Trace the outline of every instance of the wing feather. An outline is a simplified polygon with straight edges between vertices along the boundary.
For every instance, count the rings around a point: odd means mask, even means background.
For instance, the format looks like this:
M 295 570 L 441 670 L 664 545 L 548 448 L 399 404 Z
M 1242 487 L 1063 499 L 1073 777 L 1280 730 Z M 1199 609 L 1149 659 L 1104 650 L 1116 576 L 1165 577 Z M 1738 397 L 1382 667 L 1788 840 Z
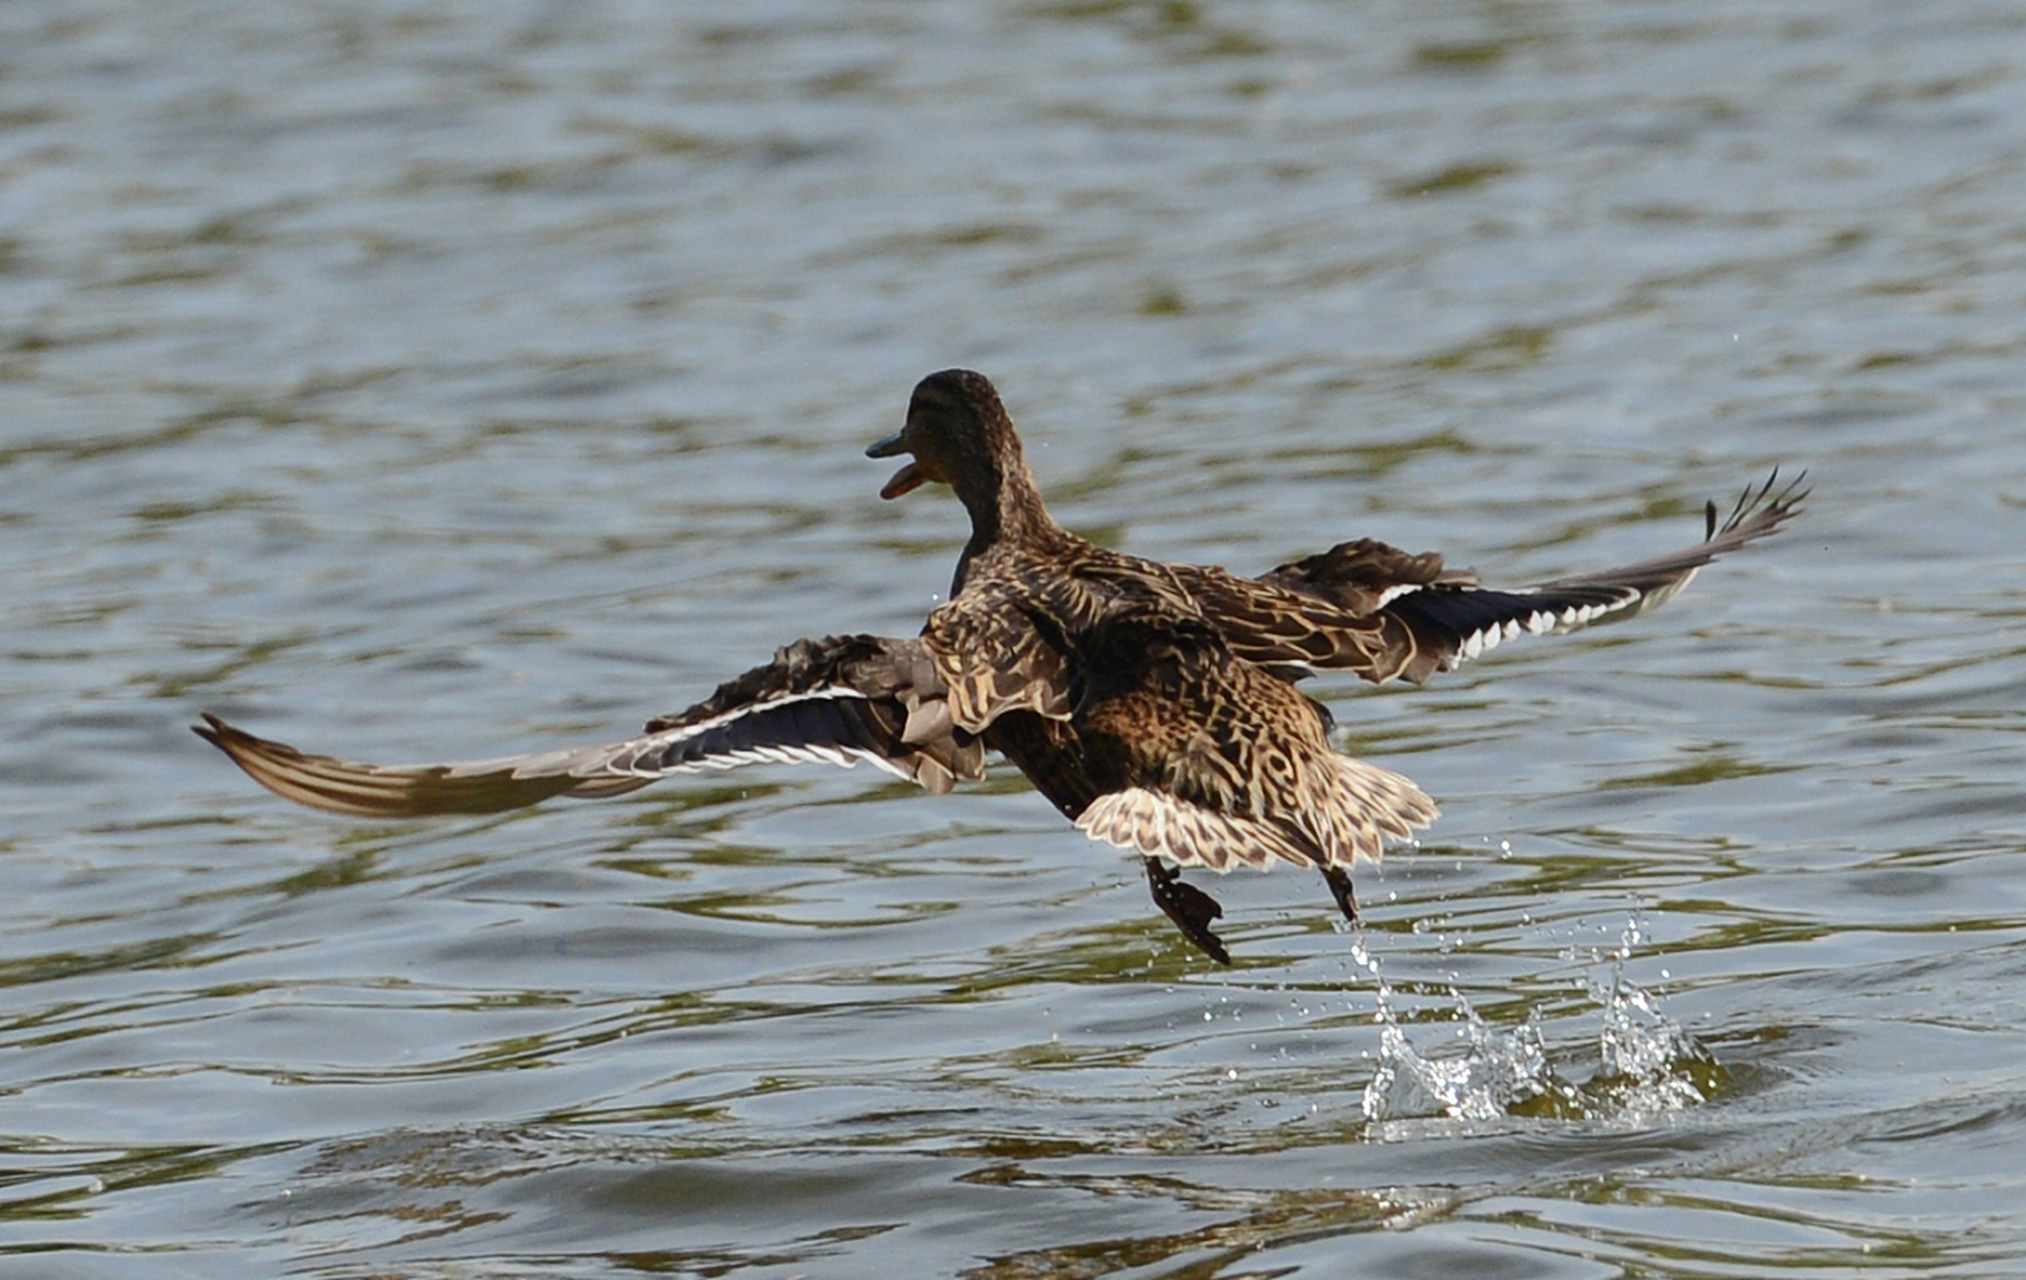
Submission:
M 391 765 L 363 763 L 310 753 L 247 733 L 208 713 L 196 732 L 221 749 L 256 781 L 289 800 L 333 812 L 383 817 L 492 813 L 532 805 L 553 797 L 600 798 L 628 792 L 663 776 L 763 762 L 816 762 L 850 766 L 863 761 L 942 794 L 957 780 L 982 777 L 983 744 L 954 726 L 921 742 L 903 740 L 911 716 L 944 693 L 921 641 L 849 636 L 796 642 L 683 712 L 651 721 L 640 736 L 612 743 L 467 761 Z
M 1017 582 L 980 583 L 932 614 L 924 630 L 924 644 L 947 691 L 946 704 L 958 727 L 979 734 L 1001 715 L 1024 710 L 1054 719 L 1067 717 L 1070 679 L 1061 636 L 1049 613 L 1025 598 Z
M 1670 599 L 1688 585 L 1700 568 L 1719 557 L 1779 530 L 1795 515 L 1808 492 L 1801 486 L 1806 473 L 1781 487 L 1777 468 L 1764 483 L 1746 488 L 1721 524 L 1714 503 L 1707 508 L 1705 540 L 1684 551 L 1604 571 L 1571 576 L 1517 589 L 1485 589 L 1472 571 L 1447 569 L 1434 553 L 1410 554 L 1366 538 L 1277 568 L 1254 580 L 1212 569 L 1186 570 L 1183 579 L 1205 615 L 1223 634 L 1235 654 L 1291 681 L 1324 669 L 1348 670 L 1377 684 L 1400 678 L 1419 683 L 1520 635 L 1558 633 L 1638 615 Z
M 1413 636 L 1417 656 L 1401 673 L 1418 682 L 1436 670 L 1448 670 L 1522 634 L 1558 634 L 1593 625 L 1630 619 L 1661 605 L 1687 587 L 1701 568 L 1723 555 L 1776 532 L 1795 515 L 1806 495 L 1804 472 L 1780 488 L 1777 468 L 1763 484 L 1746 488 L 1720 525 L 1714 503 L 1706 507 L 1706 540 L 1686 550 L 1611 569 L 1564 577 L 1517 590 L 1435 588 L 1398 598 L 1383 611 L 1404 621 Z

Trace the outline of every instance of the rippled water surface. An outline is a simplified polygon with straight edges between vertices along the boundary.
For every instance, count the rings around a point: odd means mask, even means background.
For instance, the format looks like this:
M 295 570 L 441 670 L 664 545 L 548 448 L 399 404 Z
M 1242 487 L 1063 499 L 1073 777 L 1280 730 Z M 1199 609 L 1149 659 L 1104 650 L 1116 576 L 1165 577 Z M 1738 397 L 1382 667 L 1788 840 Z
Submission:
M 2011 1275 L 2026 1269 L 2026 822 L 2020 808 L 2026 475 L 2026 15 L 2013 3 L 856 3 L 16 3 L 0 6 L 0 984 L 0 1273 L 28 1276 L 1488 1276 Z M 1133 552 L 1257 569 L 1366 534 L 1520 582 L 1670 550 L 1700 535 L 1700 505 L 1780 466 L 1809 468 L 1816 495 L 1792 533 L 1724 563 L 1669 608 L 1626 627 L 1513 646 L 1417 691 L 1324 680 L 1345 748 L 1413 774 L 1445 807 L 1428 838 L 1360 876 L 1365 927 L 1339 928 L 1313 876 L 1241 874 L 1217 883 L 1236 964 L 1220 970 L 1176 939 L 1130 861 L 1088 843 L 1010 773 L 937 801 L 868 771 L 754 769 L 490 820 L 362 824 L 285 806 L 185 731 L 201 708 L 313 748 L 385 760 L 481 754 L 622 734 L 806 633 L 913 631 L 945 585 L 965 524 L 941 492 L 883 505 L 862 445 L 894 428 L 917 377 L 961 363 L 1000 383 L 1064 523 Z

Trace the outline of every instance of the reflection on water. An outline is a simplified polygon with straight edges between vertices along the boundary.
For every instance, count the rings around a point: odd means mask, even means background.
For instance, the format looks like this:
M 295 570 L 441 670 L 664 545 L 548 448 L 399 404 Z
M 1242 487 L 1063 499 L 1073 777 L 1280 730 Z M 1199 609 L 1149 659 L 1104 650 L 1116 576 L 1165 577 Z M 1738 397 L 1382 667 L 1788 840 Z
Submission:
M 0 817 L 7 1012 L 0 1064 L 0 1249 L 21 1273 L 102 1276 L 827 1275 L 1195 1275 L 2009 1273 L 2026 1250 L 2016 1153 L 2026 988 L 2020 559 L 2021 19 L 2004 6 L 956 4 L 215 6 L 25 1 L 0 7 Z M 1419 691 L 1319 681 L 1347 750 L 1411 772 L 1445 808 L 1428 840 L 1361 878 L 1363 932 L 1339 932 L 1302 877 L 1242 875 L 1218 885 L 1237 966 L 1215 970 L 1148 911 L 1143 884 L 1008 775 L 937 801 L 860 772 L 756 770 L 486 821 L 356 825 L 282 807 L 223 766 L 185 728 L 201 707 L 319 749 L 383 759 L 485 754 L 627 731 L 807 632 L 911 633 L 946 586 L 964 522 L 947 500 L 882 505 L 861 447 L 893 429 L 916 378 L 961 363 L 1000 383 L 1064 522 L 1130 551 L 1256 570 L 1364 534 L 1523 582 L 1671 548 L 1700 528 L 1700 506 L 1780 464 L 1810 468 L 1817 494 L 1801 524 L 1633 625 L 1502 650 Z

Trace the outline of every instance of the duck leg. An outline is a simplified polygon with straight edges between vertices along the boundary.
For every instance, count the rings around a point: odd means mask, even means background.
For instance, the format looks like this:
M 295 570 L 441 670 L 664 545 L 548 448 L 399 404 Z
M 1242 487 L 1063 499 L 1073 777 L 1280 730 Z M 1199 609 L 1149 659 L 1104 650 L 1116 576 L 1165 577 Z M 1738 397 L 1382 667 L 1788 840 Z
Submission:
M 1223 914 L 1221 905 L 1207 893 L 1182 880 L 1178 869 L 1169 867 L 1156 857 L 1144 857 L 1143 862 L 1154 901 L 1175 924 L 1188 940 L 1220 964 L 1230 965 L 1229 951 L 1210 928 L 1210 922 Z
M 1328 886 L 1344 918 L 1353 924 L 1359 923 L 1359 915 L 1351 876 L 1339 866 L 1324 866 L 1322 872 Z

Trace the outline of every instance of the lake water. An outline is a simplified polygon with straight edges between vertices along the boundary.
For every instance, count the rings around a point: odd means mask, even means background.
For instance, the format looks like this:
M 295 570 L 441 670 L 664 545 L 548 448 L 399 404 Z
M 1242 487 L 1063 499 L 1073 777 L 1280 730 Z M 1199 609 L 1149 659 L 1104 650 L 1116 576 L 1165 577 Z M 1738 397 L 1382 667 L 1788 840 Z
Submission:
M 1996 1276 L 2026 1273 L 2026 637 L 2026 11 L 2010 3 L 883 2 L 211 4 L 20 0 L 0 7 L 0 984 L 0 1274 L 45 1277 L 1479 1277 Z M 945 588 L 965 522 L 941 490 L 884 505 L 862 446 L 896 428 L 915 379 L 958 364 L 998 381 L 1063 522 L 1133 552 L 1255 570 L 1365 534 L 1518 583 L 1676 549 L 1701 535 L 1700 508 L 1779 466 L 1809 469 L 1815 497 L 1792 532 L 1712 568 L 1677 602 L 1628 626 L 1512 646 L 1416 691 L 1322 679 L 1345 748 L 1413 775 L 1445 808 L 1425 840 L 1359 876 L 1364 928 L 1340 927 L 1313 875 L 1219 880 L 1232 969 L 1192 953 L 1151 905 L 1136 864 L 1082 838 L 1010 772 L 937 800 L 867 770 L 757 768 L 488 820 L 362 824 L 291 807 L 258 790 L 185 728 L 205 709 L 314 750 L 420 760 L 612 738 L 808 633 L 912 633 Z

